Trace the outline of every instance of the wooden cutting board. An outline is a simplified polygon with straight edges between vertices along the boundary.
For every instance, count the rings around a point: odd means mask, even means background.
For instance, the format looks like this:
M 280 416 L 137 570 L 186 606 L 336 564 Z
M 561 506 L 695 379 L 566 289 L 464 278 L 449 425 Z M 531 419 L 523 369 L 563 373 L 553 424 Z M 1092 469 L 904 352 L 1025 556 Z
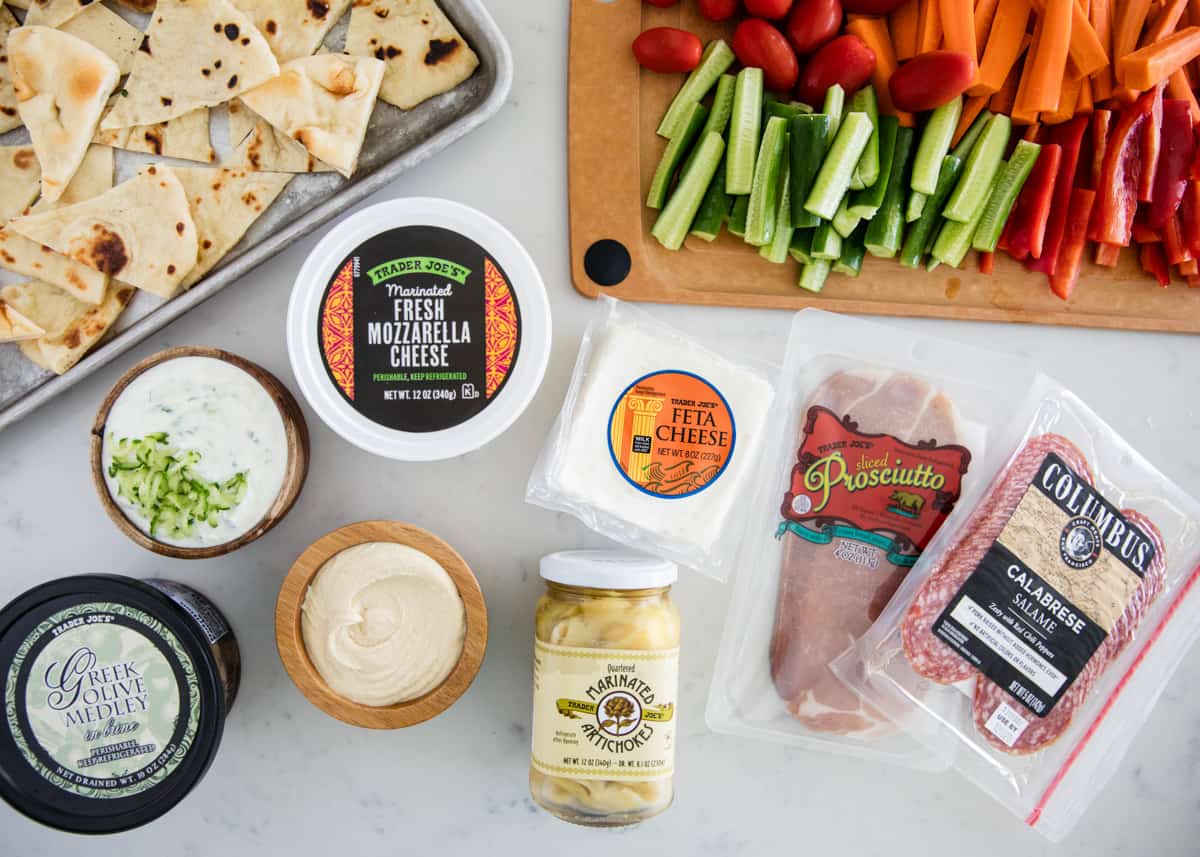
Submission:
M 772 265 L 727 231 L 711 244 L 690 237 L 682 251 L 666 251 L 648 235 L 657 212 L 644 207 L 645 194 L 665 143 L 654 131 L 684 77 L 640 71 L 631 53 L 631 42 L 644 28 L 675 25 L 696 33 L 703 40 L 731 37 L 731 25 L 706 21 L 689 0 L 663 10 L 637 0 L 572 0 L 569 66 L 569 185 L 572 274 L 576 290 L 591 298 L 606 293 L 625 300 L 796 309 L 812 306 L 841 312 L 1161 331 L 1200 332 L 1200 291 L 1177 281 L 1164 290 L 1140 271 L 1132 250 L 1126 250 L 1115 270 L 1087 264 L 1074 297 L 1066 303 L 1051 295 L 1044 275 L 1030 273 L 1003 254 L 997 254 L 994 276 L 978 274 L 975 253 L 969 253 L 962 269 L 910 270 L 891 260 L 868 259 L 858 279 L 833 274 L 818 296 L 797 288 L 797 264 Z M 614 285 L 600 285 L 587 270 L 606 280 L 622 272 L 623 247 L 628 254 L 629 275 Z M 589 266 L 584 261 L 594 244 Z

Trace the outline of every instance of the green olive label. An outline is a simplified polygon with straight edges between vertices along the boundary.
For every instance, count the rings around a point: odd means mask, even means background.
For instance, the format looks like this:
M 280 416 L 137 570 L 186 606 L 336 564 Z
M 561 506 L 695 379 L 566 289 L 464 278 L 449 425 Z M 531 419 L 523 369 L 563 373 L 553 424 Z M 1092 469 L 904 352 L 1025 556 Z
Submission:
M 5 688 L 5 706 L 9 727 L 23 756 L 42 777 L 66 791 L 93 798 L 118 798 L 141 793 L 167 778 L 184 760 L 193 743 L 199 725 L 200 691 L 195 666 L 173 632 L 151 615 L 120 603 L 90 603 L 71 606 L 48 617 L 26 637 L 9 667 Z

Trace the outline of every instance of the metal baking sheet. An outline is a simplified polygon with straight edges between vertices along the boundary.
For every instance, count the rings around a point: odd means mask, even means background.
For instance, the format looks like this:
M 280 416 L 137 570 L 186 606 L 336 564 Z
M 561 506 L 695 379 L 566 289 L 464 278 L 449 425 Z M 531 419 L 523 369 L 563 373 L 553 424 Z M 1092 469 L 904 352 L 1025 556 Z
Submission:
M 140 291 L 114 327 L 113 333 L 64 375 L 58 377 L 31 364 L 14 344 L 0 344 L 0 430 L 36 409 L 209 297 L 232 284 L 267 259 L 486 121 L 500 109 L 512 85 L 513 63 L 509 45 L 481 0 L 439 0 L 441 6 L 479 56 L 480 65 L 472 77 L 451 91 L 405 111 L 382 102 L 377 103 L 354 177 L 348 181 L 335 173 L 299 174 L 215 270 L 191 289 L 167 302 Z M 124 180 L 151 157 L 117 150 L 118 180 Z M 213 145 L 221 155 L 229 150 L 224 112 L 214 108 L 212 126 Z M 330 50 L 341 51 L 349 13 L 324 42 Z M 23 128 L 0 136 L 0 145 L 28 144 L 27 132 Z M 22 279 L 0 269 L 0 285 Z M 196 162 L 178 161 L 180 165 L 197 166 Z M 122 6 L 113 9 L 127 15 Z

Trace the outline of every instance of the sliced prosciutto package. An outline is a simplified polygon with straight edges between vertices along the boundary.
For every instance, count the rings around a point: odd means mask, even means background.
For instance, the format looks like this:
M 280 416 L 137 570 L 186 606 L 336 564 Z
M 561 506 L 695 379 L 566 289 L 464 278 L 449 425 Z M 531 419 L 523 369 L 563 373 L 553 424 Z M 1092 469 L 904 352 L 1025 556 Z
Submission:
M 1111 430 L 1094 412 L 1058 383 L 1040 375 L 1006 427 L 992 432 L 990 453 L 974 462 L 979 480 L 965 490 L 956 508 L 877 621 L 848 652 L 833 661 L 834 671 L 874 706 L 1053 841 L 1064 837 L 1114 770 L 1200 628 L 1200 596 L 1195 593 L 1200 555 L 1200 505 Z
M 928 768 L 939 767 L 938 757 L 898 729 L 875 707 L 864 703 L 832 673 L 828 665 L 871 626 L 966 489 L 983 482 L 976 467 L 992 444 L 987 426 L 1002 425 L 1026 392 L 1036 373 L 1029 363 L 944 340 L 921 338 L 883 325 L 807 309 L 796 315 L 775 406 L 763 436 L 765 446 L 755 503 L 748 510 L 749 520 L 707 710 L 708 723 L 714 730 Z

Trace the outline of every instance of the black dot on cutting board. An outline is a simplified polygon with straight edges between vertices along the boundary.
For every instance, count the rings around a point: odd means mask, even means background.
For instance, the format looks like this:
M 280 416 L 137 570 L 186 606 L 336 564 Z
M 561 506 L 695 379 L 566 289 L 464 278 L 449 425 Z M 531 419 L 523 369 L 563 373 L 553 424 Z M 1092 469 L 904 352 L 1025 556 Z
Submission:
M 585 271 L 592 280 L 602 286 L 614 286 L 626 279 L 631 269 L 631 257 L 624 245 L 614 239 L 602 239 L 593 243 L 587 250 L 584 257 Z

